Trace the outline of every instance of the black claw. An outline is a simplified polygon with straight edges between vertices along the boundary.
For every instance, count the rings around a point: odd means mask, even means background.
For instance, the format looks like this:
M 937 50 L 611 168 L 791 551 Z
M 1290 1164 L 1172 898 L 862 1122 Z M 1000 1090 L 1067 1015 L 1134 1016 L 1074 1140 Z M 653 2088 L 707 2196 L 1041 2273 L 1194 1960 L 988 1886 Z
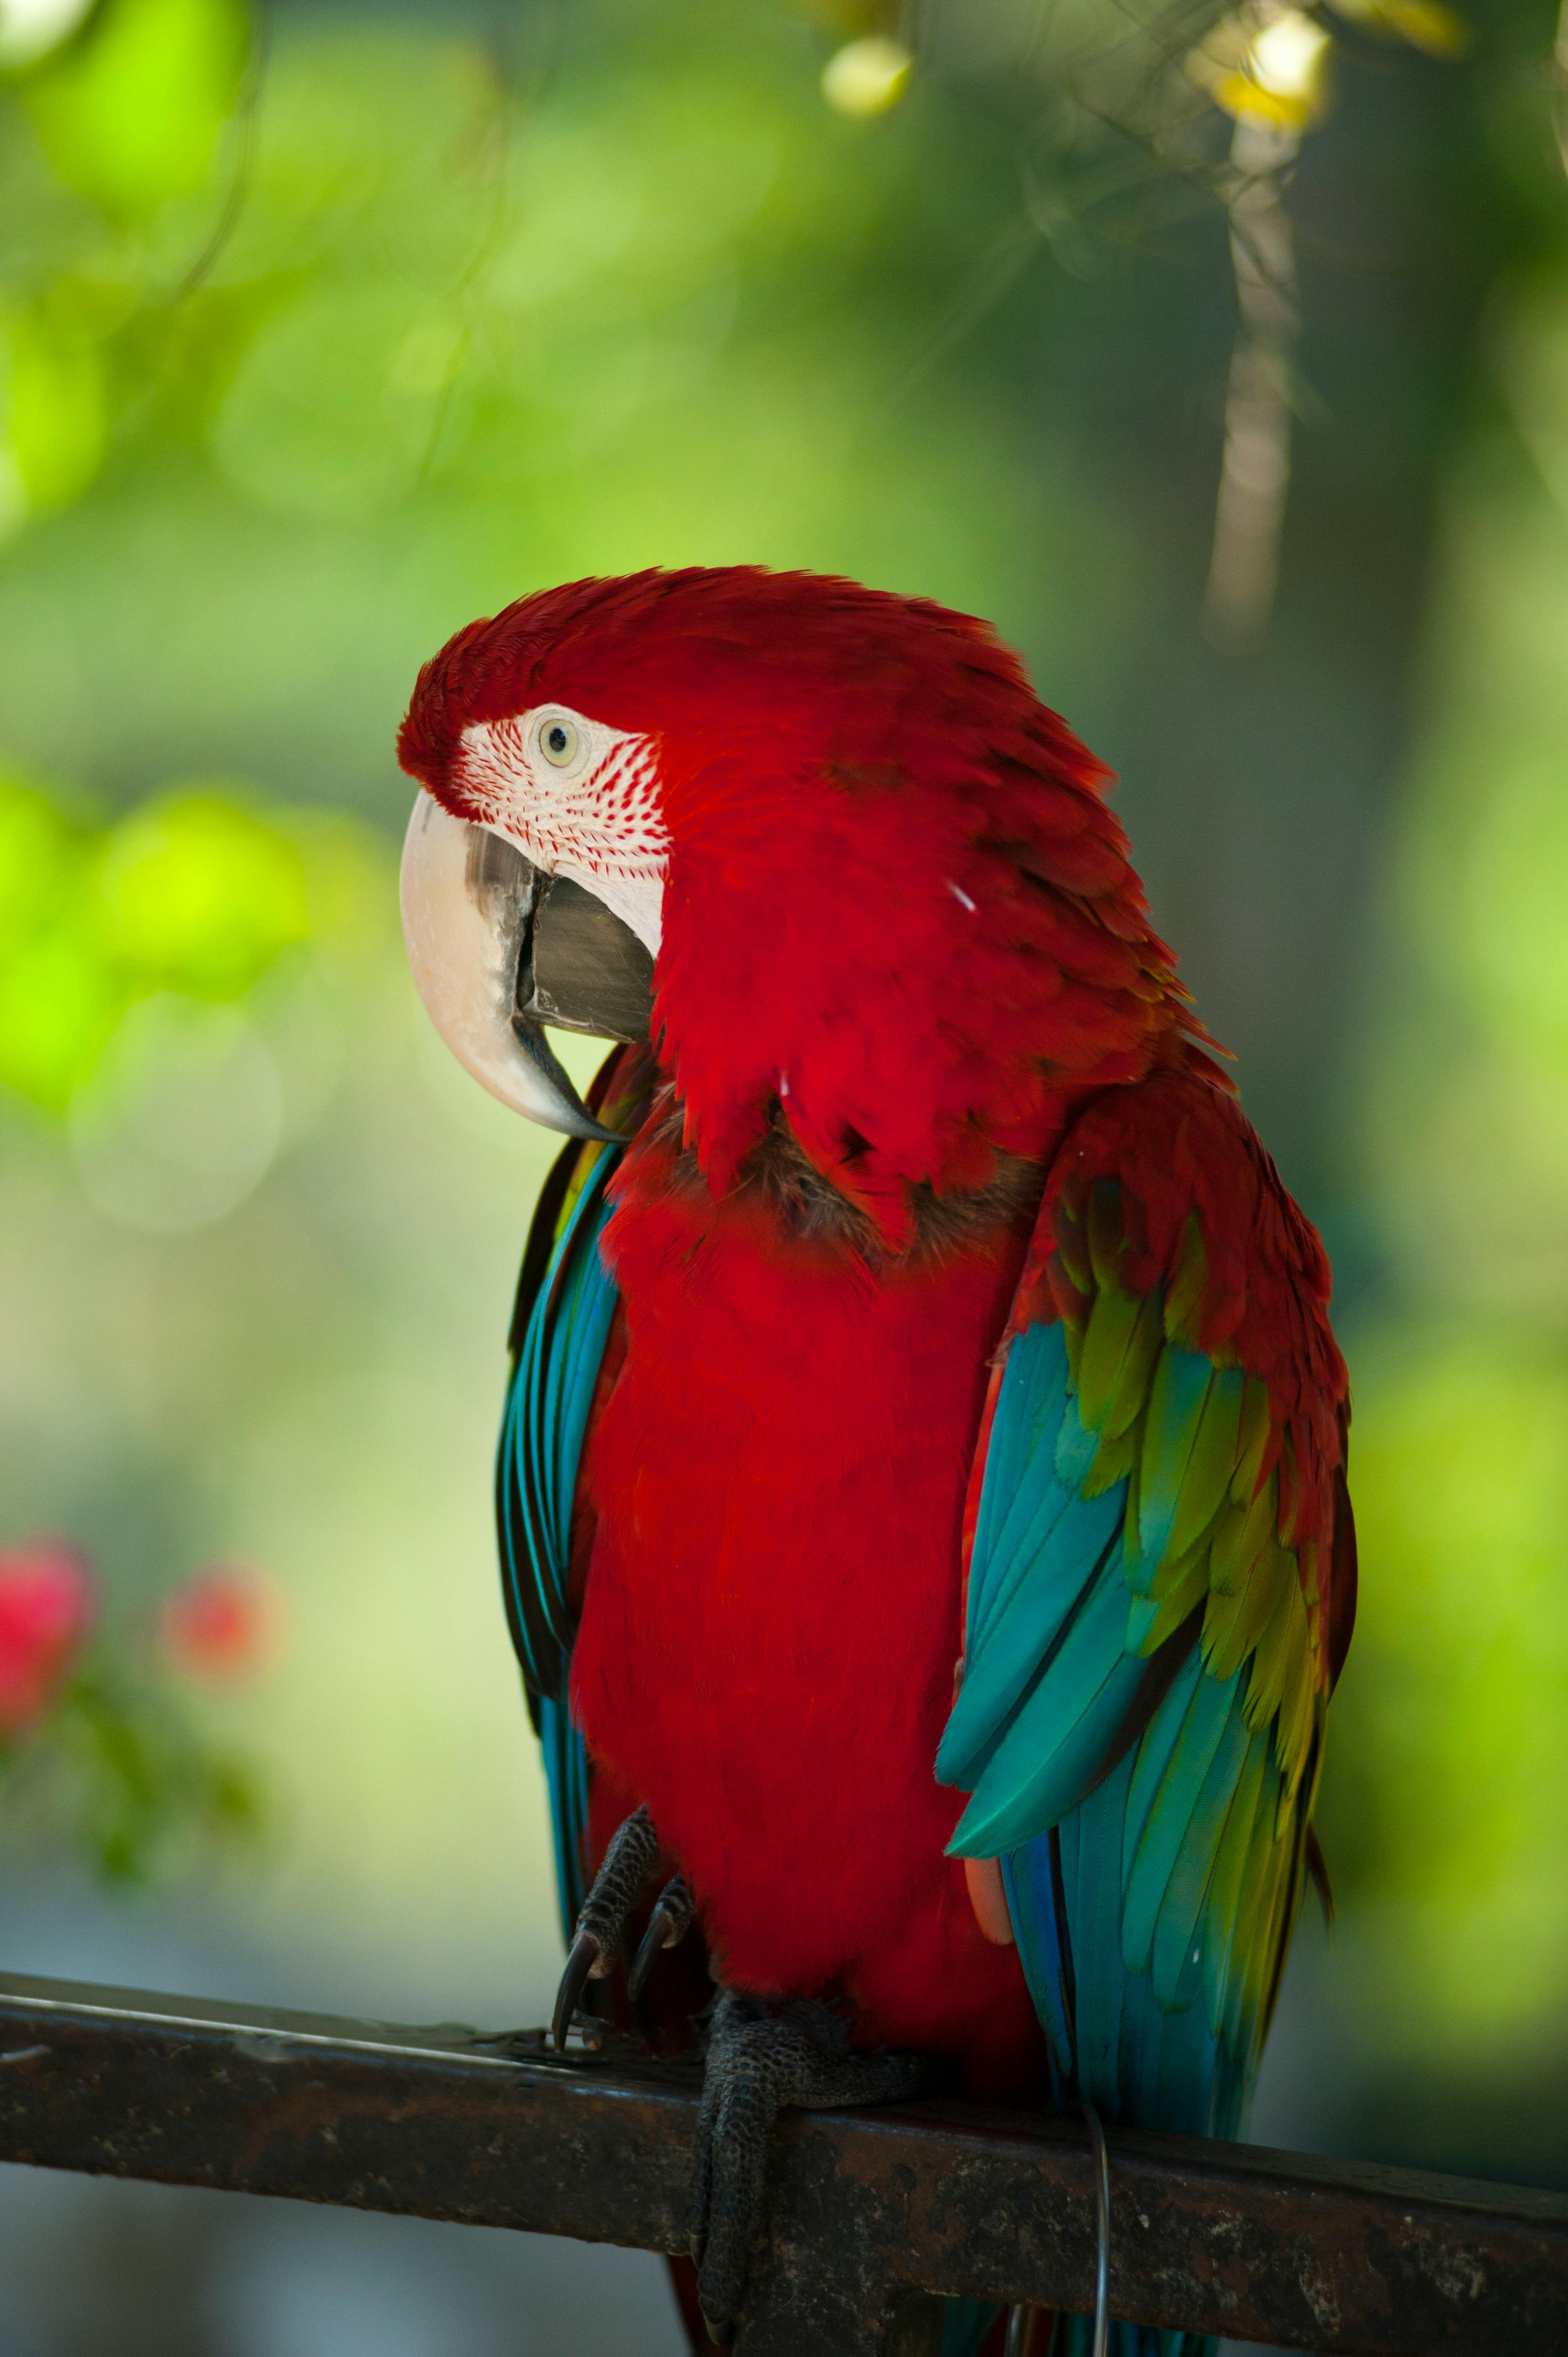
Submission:
M 690 1929 L 694 1907 L 683 1877 L 677 1875 L 670 1881 L 657 1901 L 628 1975 L 628 1992 L 634 2003 L 639 1995 L 654 1962 L 660 1950 L 675 1947 Z
M 551 2030 L 556 2052 L 564 2052 L 572 2023 L 588 1979 L 607 1977 L 619 1954 L 626 1920 L 658 1860 L 658 1840 L 646 1805 L 626 1819 L 613 1836 L 578 1917 L 572 1946 L 558 1990 Z
M 655 1905 L 646 1931 L 629 1971 L 628 1984 L 628 1993 L 634 2003 L 639 1996 L 657 1955 L 665 1947 L 674 1943 L 670 1936 L 672 1920 L 661 1900 Z
M 583 1929 L 576 1933 L 558 1989 L 552 2024 L 553 2043 L 557 2053 L 564 2052 L 571 2024 L 600 1953 L 598 1942 L 591 1932 Z

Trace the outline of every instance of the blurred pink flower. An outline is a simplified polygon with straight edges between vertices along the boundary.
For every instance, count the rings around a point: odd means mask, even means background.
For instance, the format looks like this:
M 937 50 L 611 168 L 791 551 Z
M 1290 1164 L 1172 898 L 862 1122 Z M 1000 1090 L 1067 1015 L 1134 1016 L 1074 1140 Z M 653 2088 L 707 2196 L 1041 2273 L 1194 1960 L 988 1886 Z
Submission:
M 273 1583 L 262 1574 L 243 1566 L 214 1565 L 191 1575 L 163 1604 L 158 1623 L 165 1657 L 181 1673 L 202 1683 L 223 1684 L 240 1681 L 261 1669 L 274 1651 L 282 1619 L 281 1599 Z
M 52 1704 L 89 1630 L 94 1613 L 94 1586 L 84 1557 L 65 1542 L 49 1539 L 0 1551 L 0 1739 L 14 1739 L 28 1732 Z

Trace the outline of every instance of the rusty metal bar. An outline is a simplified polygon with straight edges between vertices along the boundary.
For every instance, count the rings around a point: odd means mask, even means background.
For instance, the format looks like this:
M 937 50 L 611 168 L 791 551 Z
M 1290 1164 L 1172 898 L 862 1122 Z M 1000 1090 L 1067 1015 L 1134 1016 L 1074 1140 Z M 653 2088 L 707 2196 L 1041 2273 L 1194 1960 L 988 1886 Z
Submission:
M 0 1979 L 0 2159 L 300 2199 L 667 2250 L 679 2247 L 697 2093 L 693 2072 L 616 2049 L 554 2060 L 538 2032 L 487 2037 L 458 2026 L 409 2029 L 6 1975 Z M 1348 2357 L 1515 2357 L 1521 2348 L 1568 2349 L 1568 2200 L 1552 2194 L 1175 2137 L 1113 2134 L 1112 2311 L 1122 2318 Z M 926 2357 L 935 2347 L 938 2292 L 1088 2310 L 1093 2262 L 1093 2182 L 1081 2126 L 935 2104 L 890 2111 L 793 2115 L 778 2131 L 771 2230 L 741 2342 L 743 2356 Z

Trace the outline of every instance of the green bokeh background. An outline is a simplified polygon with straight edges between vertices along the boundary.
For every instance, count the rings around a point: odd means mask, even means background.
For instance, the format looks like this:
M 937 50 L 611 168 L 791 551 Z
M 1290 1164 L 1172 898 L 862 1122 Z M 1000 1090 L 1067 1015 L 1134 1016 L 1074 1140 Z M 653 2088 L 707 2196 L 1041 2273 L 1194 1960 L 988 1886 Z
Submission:
M 1121 772 L 1120 806 L 1204 1017 L 1236 1049 L 1249 1108 L 1330 1243 L 1357 1399 L 1352 1475 L 1362 1534 L 1362 1621 L 1337 1708 L 1323 1817 L 1340 1916 L 1300 1941 L 1256 2125 L 1271 2140 L 1568 2183 L 1568 186 L 1551 128 L 1551 9 L 1490 0 L 1458 62 L 1340 30 L 1335 102 L 1291 185 L 1305 327 L 1279 605 L 1261 647 L 1226 657 L 1197 630 L 1235 310 L 1223 217 L 1204 183 L 1066 96 L 1072 64 L 1117 44 L 1110 1 L 928 0 L 909 94 L 875 122 L 830 112 L 818 80 L 832 42 L 875 14 L 745 0 L 242 8 L 239 0 L 106 0 L 0 92 L 0 1543 L 49 1528 L 86 1543 L 125 1610 L 211 1558 L 260 1564 L 287 1592 L 292 1641 L 274 1674 L 226 1709 L 274 1797 L 269 1855 L 114 1917 L 48 1857 L 17 1851 L 18 1962 L 64 1970 L 156 1961 L 223 1991 L 381 2011 L 536 2018 L 557 1964 L 540 1793 L 495 1591 L 487 1488 L 511 1279 L 549 1147 L 446 1061 L 413 1001 L 395 928 L 395 850 L 410 796 L 391 747 L 415 668 L 456 625 L 554 578 L 700 560 L 834 569 L 989 615 L 1027 655 L 1039 688 Z M 121 2346 L 107 2320 L 67 2333 L 43 2301 L 38 2348 Z M 165 2346 L 240 2348 L 210 2321 Z

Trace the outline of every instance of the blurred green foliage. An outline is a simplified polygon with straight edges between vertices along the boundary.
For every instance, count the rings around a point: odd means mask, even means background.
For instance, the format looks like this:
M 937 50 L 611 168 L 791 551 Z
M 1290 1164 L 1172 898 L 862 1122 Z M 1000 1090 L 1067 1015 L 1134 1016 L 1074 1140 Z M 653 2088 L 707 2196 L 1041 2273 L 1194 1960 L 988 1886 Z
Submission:
M 67 1685 L 41 1738 L 16 1759 L 5 1789 L 12 1838 L 70 1842 L 111 1883 L 142 1887 L 225 1850 L 258 1860 L 267 1819 L 262 1786 L 252 1762 L 234 1752 L 171 1686 L 101 1650 Z
M 1042 692 L 1125 770 L 1132 831 L 1215 1028 L 1241 1047 L 1248 1097 L 1337 1249 L 1358 1404 L 1353 1474 L 1363 1533 L 1363 1623 L 1338 1704 L 1325 1810 L 1341 1926 L 1300 2002 L 1343 2090 L 1398 2067 L 1436 2091 L 1427 2157 L 1466 2156 L 1461 2077 L 1483 2050 L 1512 2101 L 1543 2050 L 1568 2061 L 1568 199 L 1546 113 L 1550 16 L 1515 0 L 1484 16 L 1465 64 L 1430 64 L 1337 22 L 1337 94 L 1289 194 L 1303 228 L 1303 414 L 1277 630 L 1259 658 L 1226 672 L 1196 636 L 1233 313 L 1214 174 L 1231 128 L 1182 68 L 1219 7 L 1138 23 L 1094 0 L 1041 16 L 1000 0 L 931 0 L 908 91 L 875 122 L 833 113 L 820 81 L 836 43 L 891 29 L 877 5 L 742 1 L 273 12 L 267 56 L 232 0 L 102 0 L 0 93 L 0 1299 L 15 1365 L 0 1367 L 6 1512 L 98 1536 L 147 1588 L 177 1559 L 230 1550 L 273 1565 L 296 1597 L 296 1648 L 252 1727 L 292 1831 L 282 1916 L 435 1941 L 550 1955 L 540 1819 L 492 1587 L 485 1495 L 502 1327 L 524 1217 L 549 1152 L 450 1072 L 414 1020 L 396 946 L 392 841 L 408 804 L 390 745 L 415 667 L 455 626 L 545 580 L 661 561 L 807 563 L 990 614 L 1032 657 Z M 1401 2149 L 1400 2098 L 1356 2117 L 1350 2093 L 1320 2134 Z M 532 1862 L 523 1899 L 495 1870 L 499 1845 Z M 1568 2169 L 1562 2134 L 1530 2165 Z
M 1356 1663 L 1341 1705 L 1355 1774 L 1336 1777 L 1332 1824 L 1362 1910 L 1358 1959 L 1382 2060 L 1422 2071 L 1450 2051 L 1490 2075 L 1537 2167 L 1562 2172 L 1565 2157 L 1520 2125 L 1541 2095 L 1525 2056 L 1534 2051 L 1554 2085 L 1568 1954 L 1568 512 L 1562 495 L 1566 414 L 1542 398 L 1558 368 L 1567 274 L 1561 264 L 1498 288 L 1482 355 L 1490 404 L 1444 490 L 1442 581 L 1431 623 L 1426 695 L 1388 899 L 1388 946 L 1368 1028 L 1364 1135 L 1395 1293 L 1357 1358 L 1356 1486 L 1366 1572 Z M 1495 2121 L 1475 2134 L 1495 2166 L 1509 2132 Z
M 80 496 L 104 461 L 112 423 L 167 358 L 167 335 L 147 315 L 156 307 L 148 230 L 175 199 L 202 197 L 211 174 L 215 151 L 233 116 L 250 43 L 247 19 L 237 0 L 102 0 L 59 46 L 28 61 L 16 81 L 20 105 L 35 135 L 30 155 L 11 133 L 5 194 L 11 207 L 9 300 L 0 317 L 0 399 L 5 460 L 0 470 L 0 530 Z
M 144 221 L 174 198 L 200 192 L 208 181 L 216 145 L 232 113 L 248 49 L 249 27 L 239 0 L 101 0 L 85 31 L 28 79 L 25 96 L 42 149 L 63 184 L 122 223 Z
M 91 328 L 76 315 L 67 289 L 55 288 L 48 300 L 12 313 L 4 324 L 7 472 L 0 494 L 8 511 L 0 521 L 18 522 L 27 514 L 67 503 L 87 489 L 102 462 L 107 440 L 107 405 L 102 366 Z
M 205 1000 L 237 999 L 311 928 L 301 848 L 276 827 L 215 792 L 190 789 L 144 802 L 113 827 L 97 828 L 74 816 L 38 787 L 0 774 L 0 1081 L 37 1104 L 60 1111 L 96 1069 L 113 1030 L 133 1005 L 162 989 Z

